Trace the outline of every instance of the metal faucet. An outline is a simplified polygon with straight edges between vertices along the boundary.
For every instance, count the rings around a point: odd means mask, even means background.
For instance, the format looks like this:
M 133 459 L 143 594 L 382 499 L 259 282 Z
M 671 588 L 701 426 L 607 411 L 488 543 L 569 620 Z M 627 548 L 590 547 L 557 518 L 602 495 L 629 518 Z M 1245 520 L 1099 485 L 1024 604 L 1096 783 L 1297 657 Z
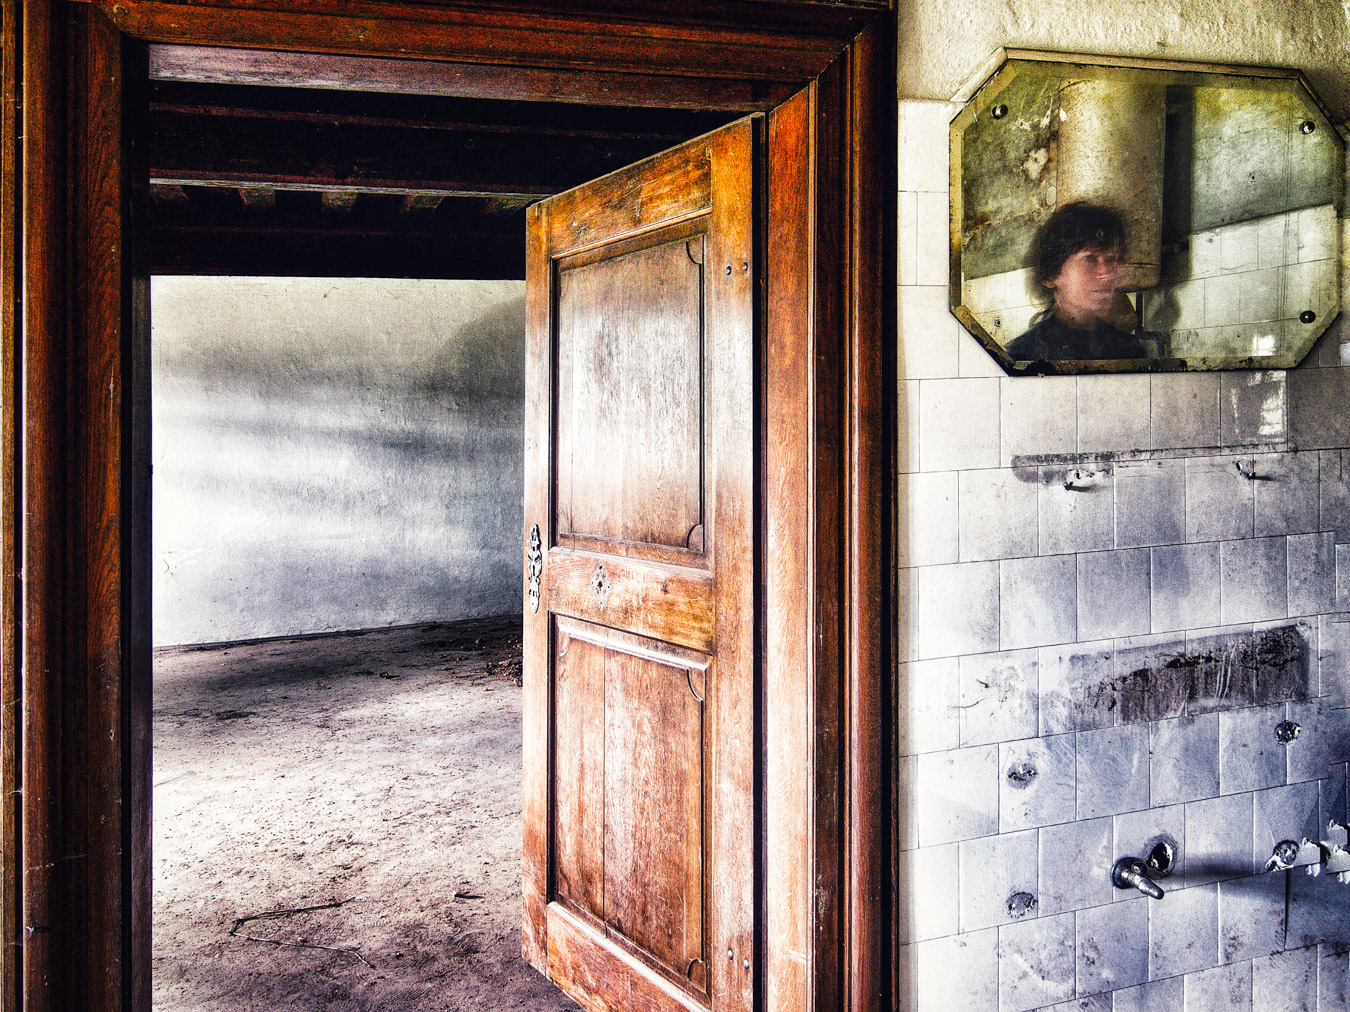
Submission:
M 1143 860 L 1131 857 L 1122 857 L 1115 862 L 1111 874 L 1111 879 L 1116 888 L 1125 889 L 1133 888 L 1154 899 L 1161 900 L 1165 894 L 1162 888 L 1148 877 Z

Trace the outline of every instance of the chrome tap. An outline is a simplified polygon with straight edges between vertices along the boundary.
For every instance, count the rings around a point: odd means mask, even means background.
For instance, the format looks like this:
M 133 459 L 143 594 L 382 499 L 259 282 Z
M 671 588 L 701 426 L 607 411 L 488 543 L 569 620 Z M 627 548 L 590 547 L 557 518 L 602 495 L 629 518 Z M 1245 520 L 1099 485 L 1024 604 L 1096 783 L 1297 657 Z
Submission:
M 1164 892 L 1160 886 L 1149 878 L 1143 861 L 1132 857 L 1122 857 L 1115 862 L 1111 874 L 1111 879 L 1116 888 L 1125 889 L 1133 888 L 1147 896 L 1159 900 L 1164 898 Z

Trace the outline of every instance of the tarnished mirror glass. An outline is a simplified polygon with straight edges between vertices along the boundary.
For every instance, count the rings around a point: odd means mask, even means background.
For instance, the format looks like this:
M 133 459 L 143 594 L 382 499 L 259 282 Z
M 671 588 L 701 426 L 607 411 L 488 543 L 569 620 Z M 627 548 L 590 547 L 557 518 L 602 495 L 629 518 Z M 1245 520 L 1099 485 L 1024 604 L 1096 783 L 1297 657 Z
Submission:
M 1051 59 L 1009 58 L 988 78 L 952 123 L 952 310 L 1011 373 L 1290 367 L 1298 363 L 1340 311 L 1340 216 L 1345 144 L 1302 78 L 1293 71 L 1109 65 Z

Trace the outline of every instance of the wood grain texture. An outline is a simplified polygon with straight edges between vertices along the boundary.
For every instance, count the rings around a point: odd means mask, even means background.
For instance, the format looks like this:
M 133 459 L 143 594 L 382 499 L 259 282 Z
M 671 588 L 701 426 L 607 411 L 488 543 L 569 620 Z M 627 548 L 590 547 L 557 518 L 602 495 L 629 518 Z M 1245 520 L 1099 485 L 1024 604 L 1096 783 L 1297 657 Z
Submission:
M 433 61 L 316 54 L 201 46 L 151 44 L 149 48 L 151 78 L 157 80 L 341 90 L 485 99 L 576 103 L 648 108 L 719 109 L 737 112 L 766 111 L 790 94 L 793 86 L 770 81 L 747 81 L 721 77 L 688 77 Z
M 604 644 L 587 638 L 572 638 L 567 628 L 555 623 L 553 659 L 553 736 L 567 746 L 556 750 L 552 779 L 552 823 L 554 892 L 560 902 L 601 922 L 605 918 L 604 870 L 605 844 L 606 652 Z

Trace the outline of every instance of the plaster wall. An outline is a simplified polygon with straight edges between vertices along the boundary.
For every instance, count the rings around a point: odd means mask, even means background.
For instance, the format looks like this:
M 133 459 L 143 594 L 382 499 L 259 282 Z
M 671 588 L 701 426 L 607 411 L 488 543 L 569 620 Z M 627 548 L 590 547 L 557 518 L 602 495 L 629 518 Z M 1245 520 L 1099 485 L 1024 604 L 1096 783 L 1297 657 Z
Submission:
M 1350 986 L 1350 887 L 1324 872 L 1317 843 L 1344 841 L 1350 693 L 1350 326 L 1338 319 L 1301 367 L 1287 371 L 1008 378 L 948 312 L 948 122 L 959 107 L 946 101 L 1000 46 L 1301 67 L 1339 122 L 1350 113 L 1350 7 L 1337 0 L 1224 2 L 1199 0 L 927 0 L 900 3 L 899 231 L 899 589 L 900 986 L 905 1009 L 956 1011 L 1345 1009 Z M 1179 863 L 1161 902 L 1115 890 L 1108 877 L 1116 856 L 1141 856 L 1161 836 L 1176 843 Z M 1292 871 L 1263 871 L 1275 843 L 1307 840 Z M 1285 721 L 1301 734 L 1286 745 L 1274 733 Z
M 154 636 L 156 645 L 212 642 L 499 614 L 520 608 L 524 325 L 523 283 L 366 279 L 156 277 L 152 285 Z

